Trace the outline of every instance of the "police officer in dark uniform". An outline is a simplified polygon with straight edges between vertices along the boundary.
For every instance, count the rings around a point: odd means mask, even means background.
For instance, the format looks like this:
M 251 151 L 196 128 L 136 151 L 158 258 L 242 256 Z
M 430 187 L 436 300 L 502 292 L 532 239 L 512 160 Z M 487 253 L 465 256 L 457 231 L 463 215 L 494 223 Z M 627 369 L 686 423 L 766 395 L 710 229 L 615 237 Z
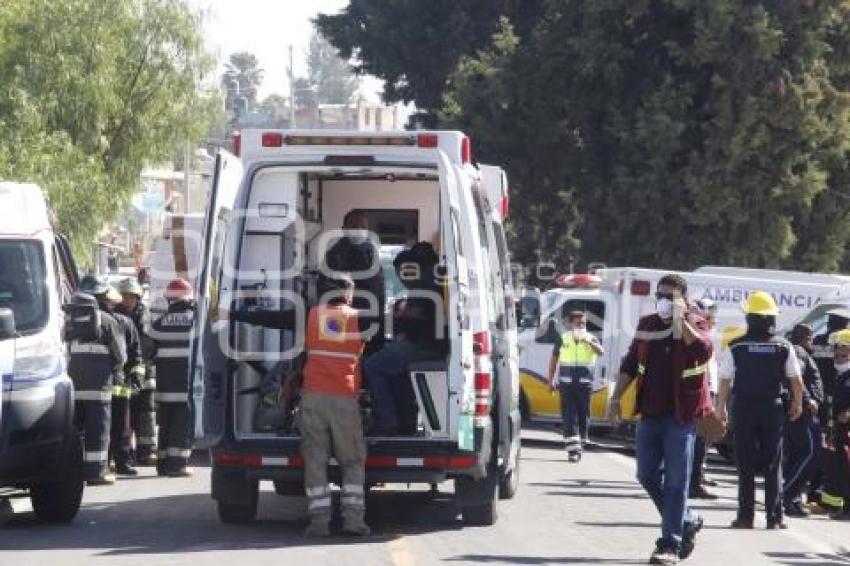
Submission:
M 75 391 L 75 423 L 84 435 L 84 477 L 90 485 L 106 485 L 115 483 L 115 476 L 108 470 L 108 451 L 110 435 L 112 388 L 126 359 L 123 335 L 114 318 L 100 310 L 97 300 L 93 295 L 78 291 L 64 308 L 66 312 L 65 330 L 68 349 L 68 372 L 73 382 Z M 83 283 L 93 292 L 105 293 L 107 287 L 102 281 L 84 279 Z
M 821 438 L 818 411 L 823 402 L 823 390 L 817 364 L 811 355 L 813 331 L 809 325 L 799 324 L 792 329 L 791 340 L 798 359 L 804 384 L 803 395 L 803 415 L 797 421 L 787 424 L 784 445 L 785 461 L 784 470 L 785 482 L 783 490 L 784 501 L 783 506 L 786 515 L 794 517 L 804 517 L 809 515 L 802 502 L 802 493 L 808 483 L 820 457 Z
M 193 471 L 187 466 L 191 453 L 190 429 L 189 368 L 190 343 L 195 311 L 192 288 L 189 282 L 183 279 L 175 279 L 166 286 L 165 297 L 169 304 L 167 312 L 152 324 L 151 335 L 154 341 L 154 363 L 156 371 L 156 386 L 157 422 L 159 427 L 157 471 L 160 476 L 189 477 Z
M 154 399 L 155 377 L 151 363 L 153 348 L 153 343 L 150 337 L 150 314 L 148 308 L 142 301 L 143 289 L 134 279 L 128 278 L 120 282 L 118 290 L 122 297 L 122 303 L 115 309 L 127 316 L 133 321 L 141 342 L 142 356 L 142 367 L 141 386 L 132 396 L 130 402 L 130 410 L 131 428 L 135 435 L 136 447 L 134 461 L 139 465 L 153 465 L 156 461 L 156 420 Z
M 138 391 L 144 376 L 144 367 L 142 357 L 141 342 L 135 325 L 130 318 L 115 309 L 123 300 L 121 295 L 110 286 L 105 295 L 103 308 L 113 316 L 122 331 L 125 341 L 127 360 L 122 369 L 123 381 L 113 387 L 110 451 L 110 458 L 115 462 L 115 471 L 121 476 L 135 476 L 139 473 L 132 465 L 131 452 L 132 432 L 130 420 L 130 400 L 134 391 Z
M 749 296 L 745 307 L 747 331 L 742 337 L 732 341 L 721 362 L 718 414 L 722 421 L 727 421 L 726 405 L 730 392 L 734 393 L 733 422 L 739 485 L 737 518 L 731 523 L 733 528 L 753 529 L 755 498 L 755 475 L 757 470 L 764 469 L 765 485 L 765 504 L 768 529 L 784 529 L 781 489 L 782 485 L 781 474 L 783 429 L 787 420 L 796 421 L 802 413 L 802 393 L 803 385 L 796 353 L 790 343 L 774 334 L 778 309 L 771 295 L 758 290 Z M 783 396 L 787 383 L 792 393 L 787 417 Z

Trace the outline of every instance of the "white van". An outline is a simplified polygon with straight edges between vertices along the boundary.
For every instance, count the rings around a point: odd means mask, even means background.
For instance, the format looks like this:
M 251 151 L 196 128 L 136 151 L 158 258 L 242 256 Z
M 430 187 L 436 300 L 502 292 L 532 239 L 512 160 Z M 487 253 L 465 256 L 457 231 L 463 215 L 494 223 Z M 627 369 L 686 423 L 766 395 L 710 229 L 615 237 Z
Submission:
M 279 492 L 301 491 L 304 473 L 297 430 L 259 431 L 255 423 L 260 397 L 256 389 L 264 374 L 280 360 L 285 368 L 302 349 L 304 332 L 261 328 L 218 318 L 219 309 L 257 308 L 275 310 L 297 303 L 301 321 L 316 300 L 315 281 L 328 243 L 338 238 L 344 215 L 353 208 L 366 212 L 375 238 L 389 247 L 424 241 L 432 243 L 440 258 L 449 353 L 444 359 L 407 368 L 419 405 L 419 431 L 412 436 L 368 437 L 367 482 L 435 483 L 454 478 L 458 502 L 467 523 L 490 524 L 496 520 L 496 498 L 514 496 L 518 481 L 520 415 L 516 331 L 508 253 L 502 223 L 507 210 L 505 177 L 498 168 L 478 168 L 471 164 L 468 138 L 459 132 L 414 132 L 374 133 L 311 131 L 251 130 L 241 132 L 242 163 L 224 151 L 218 155 L 204 233 L 193 373 L 197 442 L 211 448 L 213 467 L 212 493 L 223 521 L 251 520 L 256 514 L 258 480 L 273 480 Z M 397 250 L 382 248 L 384 262 Z
M 607 352 L 596 363 L 591 402 L 591 423 L 598 426 L 608 426 L 605 417 L 607 401 L 617 379 L 620 363 L 632 340 L 639 318 L 655 311 L 655 289 L 659 279 L 670 271 L 639 268 L 610 268 L 596 270 L 593 275 L 579 274 L 562 277 L 561 285 L 536 296 L 530 294 L 523 298 L 523 308 L 528 312 L 522 316 L 520 336 L 520 369 L 522 392 L 522 411 L 526 418 L 540 421 L 561 422 L 559 394 L 550 392 L 547 375 L 554 339 L 549 331 L 552 320 L 562 329 L 569 311 L 580 310 L 588 313 L 588 330 L 600 340 Z M 681 273 L 688 282 L 688 295 L 691 300 L 709 299 L 715 302 L 718 308 L 714 340 L 715 349 L 720 349 L 729 339 L 742 333 L 745 327 L 745 318 L 741 307 L 750 292 L 759 290 L 772 293 L 780 309 L 777 325 L 780 332 L 790 329 L 793 323 L 821 302 L 848 289 L 848 277 L 834 275 L 718 267 L 704 267 L 689 273 Z M 622 405 L 625 414 L 631 414 L 634 400 L 633 386 L 624 395 Z
M 39 188 L 31 184 L 0 182 L 0 377 L 3 383 L 0 392 L 0 488 L 28 490 L 35 512 L 43 521 L 72 521 L 78 510 L 83 490 L 81 441 L 73 422 L 74 404 L 73 385 L 66 371 L 62 336 L 63 324 L 61 305 L 77 286 L 77 273 L 67 242 L 52 229 L 44 196 Z

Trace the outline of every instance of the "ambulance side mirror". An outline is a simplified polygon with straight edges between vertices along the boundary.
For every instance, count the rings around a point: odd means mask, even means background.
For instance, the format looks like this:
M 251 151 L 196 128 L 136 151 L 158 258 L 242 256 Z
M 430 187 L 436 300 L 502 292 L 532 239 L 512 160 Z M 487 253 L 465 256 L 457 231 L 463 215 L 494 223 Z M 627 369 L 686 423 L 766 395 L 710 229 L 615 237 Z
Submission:
M 10 308 L 0 308 L 0 341 L 5 340 L 16 338 L 16 331 L 14 313 Z

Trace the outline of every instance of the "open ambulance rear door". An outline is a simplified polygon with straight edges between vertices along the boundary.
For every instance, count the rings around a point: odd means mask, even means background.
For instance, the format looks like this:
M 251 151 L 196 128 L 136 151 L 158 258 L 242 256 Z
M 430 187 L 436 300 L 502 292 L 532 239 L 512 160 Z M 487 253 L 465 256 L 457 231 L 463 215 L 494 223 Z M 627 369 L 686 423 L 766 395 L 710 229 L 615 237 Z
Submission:
M 208 447 L 217 443 L 224 433 L 227 395 L 226 381 L 229 363 L 228 358 L 227 321 L 217 321 L 219 294 L 225 290 L 227 275 L 222 262 L 227 243 L 227 232 L 243 172 L 242 165 L 238 158 L 223 150 L 216 155 L 215 167 L 203 226 L 202 251 L 196 291 L 197 307 L 190 358 L 190 377 L 193 386 L 194 428 L 197 447 Z

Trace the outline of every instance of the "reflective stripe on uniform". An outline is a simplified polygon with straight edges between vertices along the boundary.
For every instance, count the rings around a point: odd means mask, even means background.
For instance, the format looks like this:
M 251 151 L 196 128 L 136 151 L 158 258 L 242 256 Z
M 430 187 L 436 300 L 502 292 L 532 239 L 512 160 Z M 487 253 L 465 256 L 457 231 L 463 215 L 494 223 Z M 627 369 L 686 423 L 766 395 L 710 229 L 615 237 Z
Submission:
M 844 502 L 843 498 L 840 496 L 833 495 L 825 491 L 821 492 L 821 502 L 826 505 L 833 507 L 842 507 Z
M 364 495 L 364 490 L 362 485 L 352 484 L 345 484 L 342 488 L 343 494 L 354 495 Z
M 683 370 L 682 375 L 683 379 L 690 377 L 702 375 L 706 372 L 707 368 L 707 364 L 703 364 L 692 368 Z
M 361 507 L 365 506 L 364 501 L 364 496 L 344 496 L 339 500 L 343 506 L 352 506 Z
M 359 360 L 359 355 L 351 353 L 345 352 L 338 352 L 334 351 L 322 350 L 313 349 L 308 351 L 308 356 L 312 355 L 316 355 L 322 357 L 328 357 L 346 359 L 355 360 Z
M 331 505 L 331 500 L 330 496 L 320 498 L 312 499 L 308 500 L 308 510 L 312 510 L 324 508 L 329 508 Z
M 94 390 L 81 390 L 74 392 L 75 401 L 91 401 L 110 402 L 112 397 L 112 391 Z
M 167 448 L 163 451 L 163 455 L 167 457 L 182 458 L 188 459 L 191 455 L 191 450 L 187 449 L 175 448 Z
M 71 354 L 78 353 L 102 354 L 106 355 L 110 353 L 109 348 L 104 344 L 71 342 L 70 349 Z
M 187 392 L 161 392 L 157 391 L 154 397 L 157 402 L 188 402 L 189 397 Z
M 123 385 L 113 385 L 112 395 L 113 397 L 124 398 L 130 398 L 133 391 L 131 387 Z
M 159 358 L 184 358 L 188 357 L 190 352 L 188 346 L 183 348 L 161 348 L 157 350 L 156 357 Z
M 146 380 L 142 383 L 142 390 L 155 390 L 156 388 L 156 380 L 155 378 L 151 378 Z
M 156 438 L 152 436 L 137 436 L 136 441 L 139 446 L 151 446 L 156 444 Z
M 313 498 L 325 496 L 330 492 L 327 486 L 324 487 L 309 487 L 305 488 L 305 494 L 309 497 L 313 497 Z
M 137 364 L 132 367 L 128 373 L 137 375 L 141 377 L 145 376 L 145 368 L 143 364 Z
M 108 451 L 85 451 L 84 454 L 84 462 L 103 462 L 107 460 L 108 456 Z

